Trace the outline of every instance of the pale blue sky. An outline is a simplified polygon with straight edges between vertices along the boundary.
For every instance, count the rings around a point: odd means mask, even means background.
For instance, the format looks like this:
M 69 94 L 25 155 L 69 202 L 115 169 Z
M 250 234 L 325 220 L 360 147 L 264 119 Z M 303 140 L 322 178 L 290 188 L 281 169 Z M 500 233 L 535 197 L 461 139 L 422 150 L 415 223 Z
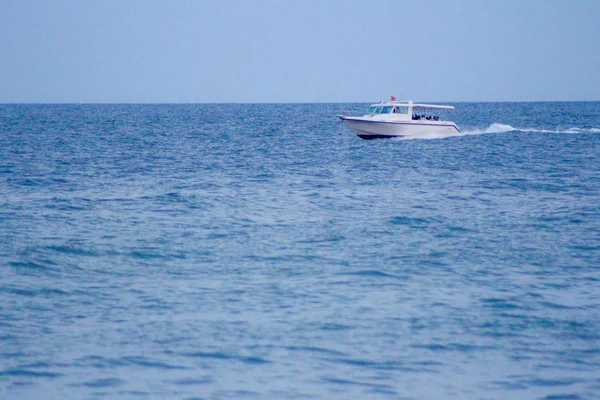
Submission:
M 367 102 L 386 99 L 391 95 L 423 101 L 550 101 L 600 100 L 600 0 L 475 0 L 471 1 L 433 0 L 422 1 L 406 0 L 188 0 L 0 0 L 0 102 L 125 102 L 140 103 L 191 102 Z

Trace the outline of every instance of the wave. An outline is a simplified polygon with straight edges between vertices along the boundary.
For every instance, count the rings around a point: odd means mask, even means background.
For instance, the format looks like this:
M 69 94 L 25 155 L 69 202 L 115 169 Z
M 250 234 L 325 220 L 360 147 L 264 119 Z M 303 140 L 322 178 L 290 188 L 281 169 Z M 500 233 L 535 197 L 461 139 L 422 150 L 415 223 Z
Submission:
M 400 140 L 429 139 L 438 139 L 471 135 L 490 134 L 496 134 L 512 132 L 543 133 L 560 133 L 573 134 L 596 133 L 600 133 L 600 128 L 584 128 L 572 127 L 563 129 L 559 128 L 553 129 L 542 129 L 532 128 L 514 127 L 510 125 L 496 122 L 485 128 L 476 128 L 470 129 L 468 128 L 460 132 L 452 133 L 428 133 L 416 135 L 408 137 L 399 138 Z
M 460 133 L 464 135 L 474 134 L 497 133 L 504 133 L 519 130 L 507 124 L 497 123 L 493 123 L 486 128 L 482 129 L 465 130 Z
M 508 124 L 494 123 L 484 129 L 480 129 L 466 130 L 460 134 L 476 134 L 493 133 L 520 132 L 543 133 L 569 133 L 573 134 L 584 133 L 600 133 L 600 128 L 584 128 L 572 127 L 564 129 L 563 128 L 549 129 L 544 129 L 521 127 L 514 127 Z

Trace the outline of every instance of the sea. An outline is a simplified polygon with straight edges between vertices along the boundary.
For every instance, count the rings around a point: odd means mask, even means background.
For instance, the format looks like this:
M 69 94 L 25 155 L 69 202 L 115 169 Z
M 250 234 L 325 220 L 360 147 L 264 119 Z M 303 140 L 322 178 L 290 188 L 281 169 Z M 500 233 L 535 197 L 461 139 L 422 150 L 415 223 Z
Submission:
M 0 399 L 183 399 L 600 399 L 600 102 L 503 102 L 499 103 L 452 103 L 456 109 L 443 116 L 458 123 L 461 133 L 365 141 L 353 134 L 336 116 L 364 114 L 367 104 L 0 104 Z

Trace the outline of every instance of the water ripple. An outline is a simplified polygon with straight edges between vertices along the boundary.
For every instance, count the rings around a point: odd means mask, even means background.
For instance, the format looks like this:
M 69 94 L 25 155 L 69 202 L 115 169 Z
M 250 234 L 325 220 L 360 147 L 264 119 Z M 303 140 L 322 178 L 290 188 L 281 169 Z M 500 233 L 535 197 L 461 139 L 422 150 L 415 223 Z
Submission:
M 0 105 L 0 399 L 61 398 L 262 399 L 437 398 L 595 398 L 600 389 L 600 275 L 600 206 L 597 200 L 600 177 L 600 103 L 459 103 L 453 118 L 468 134 L 444 138 L 362 141 L 344 127 L 334 115 L 361 112 L 365 104 Z

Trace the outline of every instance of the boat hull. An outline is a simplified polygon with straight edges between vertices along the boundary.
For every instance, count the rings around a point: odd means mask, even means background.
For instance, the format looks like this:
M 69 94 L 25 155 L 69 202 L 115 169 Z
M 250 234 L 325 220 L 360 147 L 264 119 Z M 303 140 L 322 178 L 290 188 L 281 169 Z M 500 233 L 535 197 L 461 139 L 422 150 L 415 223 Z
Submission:
M 356 117 L 350 117 L 340 116 L 340 119 L 358 136 L 362 139 L 368 140 L 373 139 L 388 138 L 410 136 L 416 136 L 430 134 L 451 134 L 461 132 L 453 122 L 445 121 L 431 121 L 427 120 L 419 121 L 385 121 L 364 119 Z

